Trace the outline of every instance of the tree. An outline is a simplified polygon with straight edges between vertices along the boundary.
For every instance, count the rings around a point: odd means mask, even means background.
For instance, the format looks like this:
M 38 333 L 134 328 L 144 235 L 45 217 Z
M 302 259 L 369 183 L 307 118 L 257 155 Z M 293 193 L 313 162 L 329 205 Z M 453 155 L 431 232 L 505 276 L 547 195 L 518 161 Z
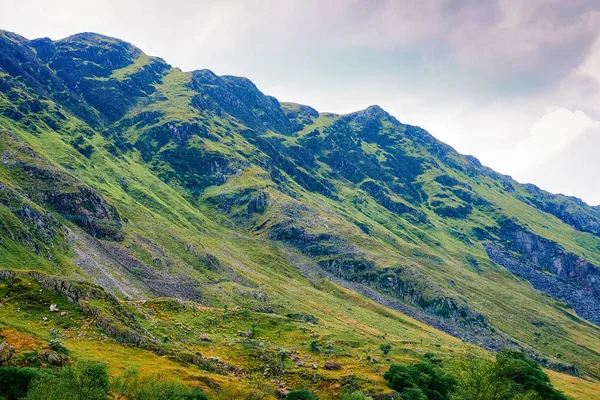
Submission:
M 318 400 L 318 396 L 313 392 L 306 390 L 296 390 L 289 392 L 286 398 L 286 400 Z
M 402 399 L 405 400 L 428 400 L 428 398 L 421 389 L 415 388 L 408 388 L 402 392 Z
M 73 367 L 67 367 L 57 372 L 46 372 L 33 382 L 26 398 L 28 400 L 106 400 L 109 390 L 109 378 L 107 372 L 107 364 L 100 362 L 82 362 Z
M 509 398 L 512 387 L 510 381 L 497 375 L 495 369 L 495 363 L 491 361 L 472 357 L 463 357 L 453 362 L 453 373 L 457 382 L 454 393 L 452 397 L 455 400 L 503 400 Z
M 116 400 L 131 398 L 136 394 L 142 385 L 142 381 L 138 370 L 133 368 L 127 368 L 122 374 L 115 377 L 111 383 L 111 391 Z
M 190 393 L 186 395 L 185 400 L 209 400 L 209 397 L 198 388 L 194 388 Z
M 20 399 L 26 396 L 28 390 L 32 382 L 40 377 L 41 373 L 36 369 L 32 368 L 0 367 L 0 396 L 4 397 L 7 400 L 13 400 Z
M 550 380 L 537 363 L 530 359 L 525 354 L 508 350 L 504 350 L 497 355 L 495 362 L 468 357 L 463 359 L 456 360 L 453 364 L 453 372 L 457 382 L 456 388 L 452 399 L 460 400 L 567 400 L 564 395 L 552 387 Z
M 454 378 L 450 375 L 446 373 L 440 368 L 427 362 L 410 365 L 391 365 L 388 371 L 384 374 L 384 378 L 388 381 L 388 385 L 393 389 L 401 393 L 403 397 L 412 396 L 412 399 L 416 399 L 420 400 L 419 391 L 429 400 L 449 400 L 451 392 L 455 384 Z
M 507 350 L 503 350 L 496 356 L 495 374 L 498 379 L 505 379 L 511 382 L 511 390 L 515 393 L 526 395 L 529 392 L 537 393 L 543 400 L 567 400 L 567 397 L 553 387 L 548 376 L 544 373 L 538 364 L 523 353 Z
M 162 375 L 157 375 L 145 380 L 146 383 L 142 386 L 134 396 L 135 400 L 186 400 L 190 394 L 190 391 L 183 384 L 169 379 Z

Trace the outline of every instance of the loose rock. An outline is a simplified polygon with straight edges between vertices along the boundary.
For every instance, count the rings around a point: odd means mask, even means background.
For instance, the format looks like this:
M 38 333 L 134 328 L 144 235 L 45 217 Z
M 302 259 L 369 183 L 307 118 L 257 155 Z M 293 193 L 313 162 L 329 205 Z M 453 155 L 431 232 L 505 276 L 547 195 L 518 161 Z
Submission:
M 341 365 L 339 363 L 331 361 L 327 361 L 326 363 L 325 361 L 324 368 L 327 370 L 339 370 L 341 369 Z

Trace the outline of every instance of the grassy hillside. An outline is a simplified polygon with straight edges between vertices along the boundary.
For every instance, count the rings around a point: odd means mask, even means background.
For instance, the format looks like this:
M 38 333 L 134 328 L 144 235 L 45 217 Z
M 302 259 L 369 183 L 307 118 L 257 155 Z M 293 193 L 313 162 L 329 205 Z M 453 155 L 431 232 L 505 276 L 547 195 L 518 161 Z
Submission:
M 570 197 L 555 196 L 491 171 L 472 157 L 460 155 L 418 127 L 404 125 L 376 105 L 349 115 L 322 114 L 307 106 L 280 102 L 260 92 L 248 79 L 217 75 L 207 70 L 183 72 L 119 40 L 94 34 L 81 34 L 56 42 L 45 39 L 31 41 L 5 31 L 0 37 L 0 268 L 18 272 L 2 281 L 1 338 L 16 348 L 15 363 L 25 364 L 47 345 L 51 330 L 59 330 L 72 359 L 105 359 L 114 373 L 135 365 L 145 372 L 170 371 L 213 392 L 230 385 L 249 388 L 256 384 L 318 390 L 324 398 L 337 398 L 351 386 L 375 393 L 387 391 L 382 376 L 390 363 L 413 363 L 430 353 L 446 361 L 469 354 L 487 358 L 504 347 L 523 351 L 550 369 L 554 384 L 576 398 L 592 398 L 600 372 L 600 215 L 597 209 Z M 322 369 L 327 359 L 341 363 L 340 372 Z M 384 356 L 378 346 L 391 342 L 391 354 Z M 73 295 L 63 282 L 82 288 Z M 49 312 L 52 303 L 67 315 Z

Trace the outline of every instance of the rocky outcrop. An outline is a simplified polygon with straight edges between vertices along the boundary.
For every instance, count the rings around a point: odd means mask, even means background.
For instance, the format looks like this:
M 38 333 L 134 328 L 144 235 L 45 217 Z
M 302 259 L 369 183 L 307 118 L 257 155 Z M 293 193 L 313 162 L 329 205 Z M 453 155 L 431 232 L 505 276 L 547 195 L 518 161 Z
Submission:
M 69 301 L 77 304 L 84 315 L 94 319 L 96 326 L 103 329 L 106 334 L 123 343 L 131 343 L 139 345 L 149 342 L 153 342 L 154 338 L 149 334 L 145 330 L 131 313 L 124 308 L 113 296 L 106 292 L 99 286 L 87 283 L 77 282 L 62 279 L 52 276 L 40 274 L 36 272 L 29 273 L 41 286 L 47 290 L 64 295 Z M 110 312 L 104 311 L 89 304 L 89 299 L 99 299 L 108 304 L 110 308 Z
M 600 268 L 592 264 L 580 256 L 566 251 L 558 244 L 547 239 L 532 233 L 512 220 L 504 219 L 499 222 L 499 227 L 496 232 L 504 248 L 520 255 L 531 264 L 542 270 L 550 273 L 567 282 L 587 290 L 595 296 L 600 298 Z
M 0 280 L 11 282 L 15 279 L 16 275 L 17 274 L 13 271 L 7 270 L 0 270 Z
M 207 110 L 219 114 L 226 113 L 236 118 L 248 127 L 261 132 L 270 129 L 277 132 L 288 134 L 294 132 L 297 128 L 296 124 L 293 124 L 283 111 L 278 100 L 273 97 L 264 95 L 249 79 L 235 76 L 219 76 L 208 70 L 194 71 L 189 87 L 200 94 L 193 98 L 192 104 L 200 110 Z
M 528 262 L 527 259 L 534 260 L 534 256 L 526 255 L 523 257 L 515 257 L 514 253 L 509 252 L 503 247 L 497 244 L 486 242 L 484 247 L 490 259 L 497 264 L 504 267 L 513 273 L 522 277 L 531 283 L 534 288 L 548 294 L 555 299 L 566 302 L 581 317 L 595 324 L 600 326 L 600 297 L 598 296 L 588 288 L 582 287 L 566 279 L 548 273 L 538 265 L 532 262 Z
M 564 195 L 555 195 L 543 190 L 532 184 L 522 185 L 528 194 L 518 197 L 522 200 L 543 211 L 553 215 L 577 230 L 584 232 L 588 232 L 600 237 L 600 208 L 590 206 L 578 198 Z
M 52 366 L 58 367 L 62 367 L 68 364 L 69 357 L 63 355 L 51 350 L 46 351 L 39 352 L 39 358 L 43 361 L 47 363 Z
M 13 357 L 15 348 L 13 347 L 6 342 L 2 342 L 1 344 L 0 342 L 0 365 L 8 361 Z
M 121 240 L 123 239 L 122 225 L 119 214 L 115 208 L 107 203 L 97 192 L 90 188 L 85 186 L 81 186 L 73 191 L 59 191 L 49 190 L 44 192 L 42 196 L 42 203 L 57 211 L 63 216 L 82 228 L 91 235 L 100 239 Z
M 476 326 L 484 329 L 488 328 L 487 320 L 483 315 L 472 310 L 465 302 L 449 296 L 429 283 L 426 277 L 406 268 L 400 267 L 379 268 L 372 262 L 360 257 L 343 255 L 342 256 L 319 261 L 318 265 L 324 270 L 345 281 L 358 283 L 372 288 L 384 294 L 421 309 L 426 313 L 454 324 L 472 328 Z
M 269 205 L 269 199 L 267 193 L 261 189 L 249 188 L 240 191 L 221 194 L 205 198 L 208 202 L 229 215 L 241 219 L 246 219 L 256 214 L 263 214 Z
M 491 350 L 499 351 L 507 347 L 512 348 L 517 342 L 506 334 L 491 329 L 484 316 L 463 307 L 450 306 L 454 309 L 462 308 L 463 312 L 456 313 L 457 318 L 444 318 L 426 311 L 417 306 L 393 297 L 378 290 L 365 283 L 343 279 L 325 270 L 309 259 L 291 253 L 289 259 L 291 264 L 297 267 L 304 276 L 316 283 L 325 278 L 356 292 L 384 306 L 398 311 L 417 320 L 456 337 Z M 466 323 L 458 317 L 464 312 L 475 323 Z M 437 310 L 448 310 L 448 303 L 444 305 L 445 301 L 441 300 L 442 307 Z M 435 309 L 434 303 L 432 303 L 430 311 Z
M 20 187 L 21 192 L 17 193 L 14 189 L 8 187 L 0 191 L 0 202 L 19 209 L 25 218 L 35 218 L 41 221 L 44 216 L 41 212 L 28 205 L 27 201 L 34 202 L 41 207 L 52 210 L 81 227 L 90 234 L 101 239 L 120 241 L 123 237 L 121 218 L 115 207 L 109 204 L 100 193 L 80 181 L 62 169 L 57 167 L 48 160 L 40 156 L 29 146 L 9 131 L 0 130 L 0 151 L 4 150 L 2 160 L 7 169 L 9 175 Z M 37 228 L 52 225 L 52 221 L 46 220 L 43 224 L 36 223 Z M 19 196 L 27 198 L 18 202 L 14 198 Z

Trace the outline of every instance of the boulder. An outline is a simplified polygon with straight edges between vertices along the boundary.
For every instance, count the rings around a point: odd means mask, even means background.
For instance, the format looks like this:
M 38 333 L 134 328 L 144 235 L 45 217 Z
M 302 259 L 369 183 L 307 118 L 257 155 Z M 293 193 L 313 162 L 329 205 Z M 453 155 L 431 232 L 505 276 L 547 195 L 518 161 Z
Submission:
M 200 341 L 208 341 L 210 342 L 212 340 L 208 334 L 206 334 L 204 333 L 200 335 L 199 338 Z
M 325 361 L 324 368 L 327 370 L 341 370 L 341 366 L 339 363 L 331 361 L 327 361 L 326 363 Z
M 0 342 L 0 363 L 3 363 L 9 361 L 13 356 L 15 348 L 10 345 L 6 342 L 2 342 L 1 344 Z
M 42 360 L 53 366 L 61 367 L 67 364 L 68 360 L 68 357 L 60 354 L 54 351 L 49 350 L 51 351 L 45 351 L 40 353 L 39 356 Z

